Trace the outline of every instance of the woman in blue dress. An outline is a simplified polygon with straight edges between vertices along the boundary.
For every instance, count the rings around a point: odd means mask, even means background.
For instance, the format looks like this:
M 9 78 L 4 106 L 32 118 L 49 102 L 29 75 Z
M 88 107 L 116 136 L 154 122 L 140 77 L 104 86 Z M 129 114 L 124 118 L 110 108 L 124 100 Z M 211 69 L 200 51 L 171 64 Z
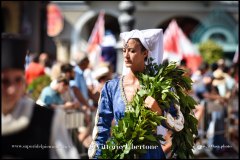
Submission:
M 162 60 L 163 54 L 163 36 L 162 29 L 150 29 L 146 30 L 133 30 L 129 32 L 124 32 L 119 35 L 124 40 L 123 52 L 124 62 L 123 73 L 121 77 L 117 78 L 111 80 L 106 82 L 102 90 L 96 115 L 95 121 L 95 125 L 93 131 L 92 138 L 93 140 L 89 148 L 88 152 L 89 158 L 98 158 L 101 154 L 101 147 L 103 147 L 110 136 L 110 132 L 112 120 L 117 124 L 118 120 L 124 117 L 124 113 L 130 110 L 128 104 L 133 98 L 137 90 L 141 89 L 140 88 L 139 80 L 136 76 L 136 72 L 143 72 L 145 67 L 145 60 L 149 57 L 155 58 L 155 62 L 159 64 Z M 174 114 L 176 117 L 176 112 L 181 112 L 179 108 L 173 111 L 173 114 L 168 114 L 167 119 L 165 125 L 170 129 L 178 131 L 183 128 L 183 117 L 174 118 Z M 160 145 L 155 149 L 150 149 L 140 158 L 149 159 L 164 159 L 165 155 Z M 157 101 L 153 97 L 148 96 L 145 100 L 145 106 L 152 110 L 160 115 L 165 115 L 158 105 Z M 174 124 L 174 120 L 178 119 L 181 118 L 181 123 L 175 126 Z

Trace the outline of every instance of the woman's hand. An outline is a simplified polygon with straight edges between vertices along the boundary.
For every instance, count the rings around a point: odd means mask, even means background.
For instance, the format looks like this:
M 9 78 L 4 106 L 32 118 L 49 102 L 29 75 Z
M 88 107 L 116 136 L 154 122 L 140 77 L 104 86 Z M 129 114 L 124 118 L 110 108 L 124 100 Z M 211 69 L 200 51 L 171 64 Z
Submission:
M 162 115 L 162 111 L 156 100 L 152 97 L 150 96 L 149 96 L 145 99 L 144 103 L 145 101 L 145 107 L 150 109 L 151 111 L 156 112 L 157 112 L 158 115 Z
M 64 109 L 74 109 L 75 108 L 75 104 L 73 102 L 67 101 L 64 105 Z

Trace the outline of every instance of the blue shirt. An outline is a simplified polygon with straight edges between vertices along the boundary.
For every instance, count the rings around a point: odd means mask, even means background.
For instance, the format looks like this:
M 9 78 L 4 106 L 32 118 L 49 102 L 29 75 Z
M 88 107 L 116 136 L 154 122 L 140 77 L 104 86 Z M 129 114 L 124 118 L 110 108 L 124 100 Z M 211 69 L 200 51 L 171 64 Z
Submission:
M 64 104 L 64 103 L 63 99 L 62 99 L 60 94 L 54 90 L 49 86 L 45 87 L 42 91 L 40 96 L 40 100 L 48 106 L 53 105 L 51 104 L 61 105 L 59 104 Z
M 77 64 L 74 68 L 75 75 L 75 79 L 70 81 L 70 86 L 74 86 L 78 87 L 78 88 L 81 92 L 86 100 L 90 99 L 89 98 L 88 94 L 88 90 L 87 85 L 85 79 L 83 75 L 83 71 L 81 69 Z

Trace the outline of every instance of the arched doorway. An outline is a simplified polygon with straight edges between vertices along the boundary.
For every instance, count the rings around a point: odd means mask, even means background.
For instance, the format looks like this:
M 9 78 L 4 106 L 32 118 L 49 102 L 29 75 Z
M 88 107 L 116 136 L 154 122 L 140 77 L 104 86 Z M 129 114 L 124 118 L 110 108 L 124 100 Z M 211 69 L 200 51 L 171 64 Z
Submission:
M 120 26 L 119 26 L 117 18 L 109 14 L 105 14 L 105 18 L 104 16 L 105 22 L 105 31 L 108 30 L 109 30 L 114 34 L 117 39 L 120 33 Z M 96 15 L 92 18 L 88 20 L 90 21 L 86 21 L 88 22 L 84 25 L 85 30 L 88 31 L 87 38 L 87 39 L 89 38 L 92 31 L 94 27 L 96 20 L 97 22 L 98 15 Z
M 179 16 L 174 16 L 176 17 L 172 17 L 166 20 L 159 25 L 158 26 L 157 28 L 162 28 L 164 32 L 165 30 L 168 26 L 171 21 L 171 20 L 175 19 L 178 25 L 183 31 L 188 38 L 191 39 L 191 37 L 190 37 L 192 32 L 193 32 L 196 27 L 197 26 L 198 26 L 200 22 L 197 20 L 191 17 Z

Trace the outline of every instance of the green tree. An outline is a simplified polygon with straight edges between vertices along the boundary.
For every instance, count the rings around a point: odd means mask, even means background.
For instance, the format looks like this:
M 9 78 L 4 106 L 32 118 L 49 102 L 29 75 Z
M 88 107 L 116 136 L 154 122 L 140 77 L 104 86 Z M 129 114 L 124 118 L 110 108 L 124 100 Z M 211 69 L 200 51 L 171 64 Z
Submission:
M 32 81 L 32 83 L 28 86 L 27 91 L 28 93 L 31 97 L 32 98 L 36 101 L 39 97 L 43 88 L 47 86 L 51 83 L 51 79 L 48 75 L 45 75 L 41 76 Z
M 220 59 L 223 58 L 223 50 L 221 46 L 220 46 L 215 42 L 211 40 L 206 40 L 208 41 L 202 42 L 199 46 L 199 50 L 202 56 L 204 61 L 209 62 L 207 63 L 212 64 L 214 62 L 215 62 Z

